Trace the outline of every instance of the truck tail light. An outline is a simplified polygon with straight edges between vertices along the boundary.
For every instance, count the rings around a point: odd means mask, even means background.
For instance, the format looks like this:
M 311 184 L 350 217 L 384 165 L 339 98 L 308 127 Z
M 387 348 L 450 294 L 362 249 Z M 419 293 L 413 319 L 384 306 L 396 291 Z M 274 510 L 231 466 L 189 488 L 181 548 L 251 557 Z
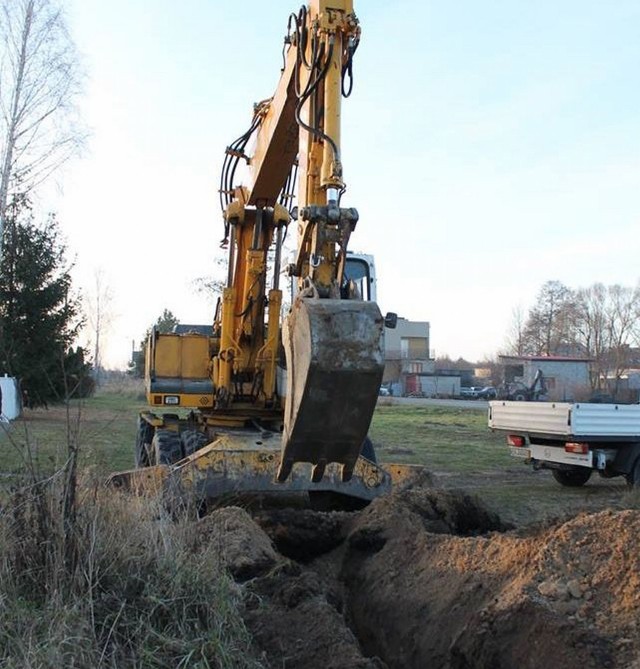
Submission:
M 525 438 L 521 436 L 517 435 L 507 435 L 507 444 L 510 446 L 519 447 L 523 447 L 525 444 Z
M 564 450 L 569 453 L 586 454 L 589 452 L 589 447 L 588 443 L 576 442 L 566 442 L 565 445 Z

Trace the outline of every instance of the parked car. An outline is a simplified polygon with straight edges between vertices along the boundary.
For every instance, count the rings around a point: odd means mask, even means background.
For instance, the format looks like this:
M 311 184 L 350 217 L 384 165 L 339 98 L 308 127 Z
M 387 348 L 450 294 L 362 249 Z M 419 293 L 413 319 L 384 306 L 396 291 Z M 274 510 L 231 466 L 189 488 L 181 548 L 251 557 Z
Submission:
M 478 399 L 493 400 L 497 398 L 497 389 L 491 386 L 487 386 L 480 389 L 477 395 Z
M 389 389 L 387 387 L 381 386 L 379 389 L 379 396 L 384 396 L 384 397 L 392 395 Z
M 478 387 L 461 387 L 460 392 L 460 397 L 464 399 L 478 399 L 479 394 L 482 388 Z
M 464 399 L 475 399 L 492 400 L 497 398 L 497 390 L 491 386 L 487 386 L 485 387 L 461 387 L 460 393 L 460 397 Z

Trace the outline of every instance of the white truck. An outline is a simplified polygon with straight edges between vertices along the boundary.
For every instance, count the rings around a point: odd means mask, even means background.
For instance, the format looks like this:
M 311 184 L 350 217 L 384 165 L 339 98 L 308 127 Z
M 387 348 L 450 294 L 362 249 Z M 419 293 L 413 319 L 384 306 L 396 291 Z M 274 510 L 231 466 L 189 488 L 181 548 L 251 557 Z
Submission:
M 640 488 L 640 405 L 552 402 L 491 401 L 489 405 L 488 423 L 491 430 L 505 433 L 511 454 L 538 469 L 550 469 L 554 477 L 561 485 L 575 487 L 584 485 L 595 470 L 604 478 L 624 476 L 629 484 Z

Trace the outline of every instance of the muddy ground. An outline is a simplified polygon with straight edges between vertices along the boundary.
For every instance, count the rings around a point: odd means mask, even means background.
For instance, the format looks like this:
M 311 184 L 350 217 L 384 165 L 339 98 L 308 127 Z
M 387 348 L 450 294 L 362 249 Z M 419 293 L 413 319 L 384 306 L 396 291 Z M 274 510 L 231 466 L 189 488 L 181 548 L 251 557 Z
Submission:
M 476 499 L 457 491 L 420 487 L 379 499 L 362 511 L 325 513 L 309 510 L 265 510 L 249 513 L 237 507 L 217 510 L 199 522 L 212 547 L 220 553 L 244 595 L 244 618 L 266 666 L 280 669 L 413 668 L 566 668 L 611 667 L 640 668 L 640 559 L 639 554 L 640 510 L 609 510 L 518 528 L 504 522 Z

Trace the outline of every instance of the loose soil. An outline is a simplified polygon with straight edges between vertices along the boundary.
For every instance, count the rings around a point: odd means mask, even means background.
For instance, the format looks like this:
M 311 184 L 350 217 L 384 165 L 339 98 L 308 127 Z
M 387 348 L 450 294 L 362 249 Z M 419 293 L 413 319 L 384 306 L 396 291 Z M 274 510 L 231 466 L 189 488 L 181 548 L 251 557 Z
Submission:
M 640 511 L 604 511 L 519 529 L 507 524 L 472 497 L 460 492 L 416 487 L 378 500 L 362 511 L 325 513 L 309 510 L 261 510 L 250 515 L 237 507 L 217 510 L 202 520 L 203 540 L 220 553 L 244 594 L 243 616 L 266 666 L 280 669 L 415 668 L 533 668 L 640 667 L 640 555 L 638 551 Z

